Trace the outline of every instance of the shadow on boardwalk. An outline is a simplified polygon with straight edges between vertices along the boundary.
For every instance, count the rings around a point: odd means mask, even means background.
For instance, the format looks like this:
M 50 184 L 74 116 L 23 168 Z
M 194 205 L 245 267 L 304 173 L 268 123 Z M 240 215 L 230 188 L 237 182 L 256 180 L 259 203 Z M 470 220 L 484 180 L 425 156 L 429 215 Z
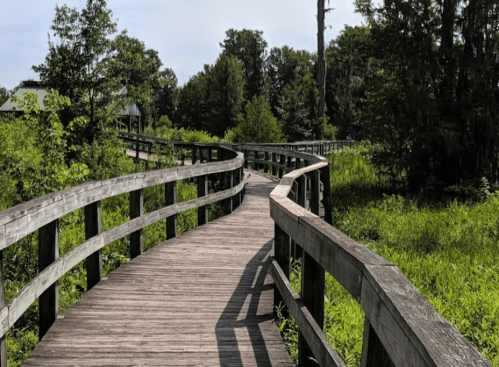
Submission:
M 242 278 L 221 316 L 216 326 L 216 334 L 221 366 L 243 365 L 243 361 L 238 347 L 237 334 L 238 329 L 244 328 L 249 336 L 254 353 L 257 366 L 269 366 L 273 365 L 267 349 L 271 344 L 266 346 L 261 328 L 273 322 L 272 309 L 265 313 L 259 313 L 260 300 L 264 292 L 272 294 L 273 287 L 268 278 L 269 264 L 267 260 L 272 248 L 273 239 L 264 245 L 246 266 Z M 253 279 L 253 284 L 248 283 L 247 279 Z

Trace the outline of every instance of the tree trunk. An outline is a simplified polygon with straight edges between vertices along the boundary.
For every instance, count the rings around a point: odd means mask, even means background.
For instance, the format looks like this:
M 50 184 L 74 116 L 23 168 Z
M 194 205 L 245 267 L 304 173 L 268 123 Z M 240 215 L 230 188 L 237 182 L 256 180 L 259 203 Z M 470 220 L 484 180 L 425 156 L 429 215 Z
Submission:
M 326 68 L 324 50 L 324 39 L 325 17 L 325 0 L 318 0 L 318 12 L 317 16 L 318 22 L 318 33 L 317 37 L 318 41 L 318 81 L 319 95 L 320 99 L 319 101 L 318 116 L 319 118 L 324 116 L 325 102 L 325 96 L 326 74 Z

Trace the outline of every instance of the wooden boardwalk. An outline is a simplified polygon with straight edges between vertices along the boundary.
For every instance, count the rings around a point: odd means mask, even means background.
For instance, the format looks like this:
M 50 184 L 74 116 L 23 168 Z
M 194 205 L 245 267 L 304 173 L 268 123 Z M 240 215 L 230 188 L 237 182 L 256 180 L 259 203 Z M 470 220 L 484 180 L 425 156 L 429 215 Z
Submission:
M 230 215 L 209 223 L 157 246 L 111 273 L 59 318 L 32 353 L 24 366 L 293 366 L 272 317 L 273 286 L 266 261 L 272 249 L 274 224 L 269 215 L 269 194 L 278 181 L 269 179 L 249 170 L 250 175 L 243 204 Z

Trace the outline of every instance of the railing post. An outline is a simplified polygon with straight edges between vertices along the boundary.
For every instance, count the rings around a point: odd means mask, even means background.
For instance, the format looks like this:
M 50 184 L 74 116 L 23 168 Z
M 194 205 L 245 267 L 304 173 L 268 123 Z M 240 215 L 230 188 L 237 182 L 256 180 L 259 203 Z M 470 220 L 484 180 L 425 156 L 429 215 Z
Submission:
M 101 216 L 100 201 L 98 201 L 93 203 L 86 205 L 84 210 L 85 214 L 85 237 L 87 241 L 101 232 Z M 86 258 L 87 277 L 87 291 L 89 290 L 101 280 L 102 274 L 102 250 L 100 249 Z
M 293 158 L 292 156 L 288 156 L 287 158 L 287 162 L 286 165 L 290 170 L 291 171 L 293 169 L 292 164 L 292 158 Z
M 264 152 L 264 159 L 267 163 L 268 162 L 269 158 L 269 154 L 268 152 Z M 268 173 L 269 169 L 268 164 L 266 163 L 263 168 L 264 169 L 264 173 Z
M 143 188 L 138 190 L 132 191 L 130 193 L 130 219 L 132 220 L 139 217 L 143 215 Z M 130 234 L 130 260 L 142 254 L 143 248 L 143 228 L 140 229 Z
M 224 173 L 225 179 L 225 189 L 230 189 L 234 187 L 234 171 L 229 171 Z M 231 214 L 233 210 L 233 204 L 234 198 L 232 197 L 228 197 L 230 198 L 225 199 L 224 205 L 224 209 L 225 215 Z
M 207 158 L 207 162 L 211 162 L 212 160 L 212 148 L 211 146 L 207 148 L 207 154 L 208 154 Z
M 38 233 L 39 239 L 39 247 L 38 251 L 39 259 L 39 270 L 40 272 L 51 265 L 55 261 L 59 258 L 58 219 L 57 219 L 52 222 L 47 224 L 40 228 Z M 39 298 L 39 339 L 41 340 L 56 320 L 58 312 L 58 283 L 57 281 L 46 290 L 42 294 Z M 2 294 L 3 292 L 3 281 L 2 283 Z
M 165 196 L 166 206 L 174 205 L 176 202 L 176 181 L 174 181 L 165 183 Z M 177 236 L 177 216 L 178 215 L 174 214 L 166 218 L 166 229 L 167 239 L 173 238 Z
M 274 250 L 275 255 L 275 259 L 288 279 L 289 279 L 290 267 L 290 239 L 289 235 L 285 232 L 276 224 L 275 225 Z M 277 308 L 282 304 L 283 300 L 282 296 L 276 287 L 274 287 L 274 316 L 277 317 Z M 284 305 L 282 312 L 282 316 L 287 318 L 289 314 L 286 306 Z
M 275 176 L 277 175 L 277 168 L 274 166 L 272 166 L 272 175 Z M 277 163 L 276 153 L 272 153 L 272 161 L 273 163 Z
M 379 339 L 376 333 L 372 327 L 367 317 L 365 317 L 364 328 L 364 333 L 362 349 L 361 363 L 360 367 L 394 367 L 394 365 L 387 353 L 383 345 Z
M 249 165 L 248 161 L 249 159 L 249 151 L 245 150 L 243 150 L 244 158 L 244 168 L 246 168 L 247 169 Z
M 324 190 L 323 194 L 324 218 L 325 222 L 332 225 L 332 204 L 330 176 L 330 168 L 329 164 L 322 168 L 320 173 L 320 177 L 323 184 Z
M 310 204 L 311 212 L 319 216 L 320 200 L 320 174 L 318 170 L 315 170 L 310 173 L 311 176 L 310 181 L 311 188 L 310 186 L 311 197 L 310 200 Z
M 281 165 L 285 165 L 286 161 L 286 156 L 282 154 L 280 154 L 280 157 L 279 162 Z M 281 180 L 283 176 L 283 169 L 281 168 L 279 168 L 279 176 L 278 176 Z
M 200 198 L 207 195 L 208 189 L 208 184 L 207 175 L 202 175 L 197 177 L 197 197 Z M 198 226 L 200 226 L 206 223 L 208 218 L 208 209 L 207 205 L 202 206 L 198 207 Z
M 233 187 L 238 185 L 239 181 L 238 178 L 238 170 L 236 169 L 231 172 L 232 177 Z M 239 197 L 239 194 L 236 194 L 232 196 L 232 210 L 235 210 L 239 205 L 238 201 Z
M 302 275 L 301 298 L 320 328 L 323 329 L 324 307 L 325 271 L 308 253 L 304 252 L 302 264 Z M 300 332 L 299 339 L 298 366 L 302 367 L 317 366 L 317 363 L 311 358 L 313 356 L 308 345 Z M 316 170 L 312 172 L 311 183 L 311 208 L 313 213 L 319 215 L 319 192 L 320 186 L 319 175 L 319 171 Z
M 139 162 L 140 154 L 139 138 L 137 136 L 136 143 L 136 147 L 135 145 L 136 151 L 136 161 Z
M 254 162 L 253 169 L 256 171 L 258 171 L 259 167 L 259 164 L 256 162 Z M 258 152 L 256 151 L 254 151 L 254 160 L 256 161 L 258 158 Z
M 295 158 L 295 169 L 300 169 L 301 167 L 301 162 L 300 158 Z
M 205 148 L 200 146 L 198 149 L 199 151 L 199 161 L 201 164 L 205 162 L 204 157 L 204 152 Z
M 196 164 L 197 160 L 197 147 L 198 146 L 194 145 L 192 147 L 192 157 L 191 164 L 194 165 Z
M 0 251 L 0 308 L 2 308 L 6 306 L 4 289 L 4 280 L 3 273 L 4 275 L 3 266 L 3 251 Z M 0 338 L 0 367 L 7 367 L 7 363 L 6 342 L 6 335 L 4 335 L 4 336 Z

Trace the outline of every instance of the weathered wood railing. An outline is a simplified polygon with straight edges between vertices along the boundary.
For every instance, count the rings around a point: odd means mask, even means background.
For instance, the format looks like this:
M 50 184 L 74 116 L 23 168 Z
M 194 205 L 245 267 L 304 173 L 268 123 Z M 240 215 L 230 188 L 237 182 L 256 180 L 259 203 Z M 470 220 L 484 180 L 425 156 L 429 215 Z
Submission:
M 176 237 L 176 216 L 179 212 L 198 207 L 198 226 L 207 222 L 207 204 L 223 200 L 224 212 L 228 214 L 241 203 L 245 183 L 243 177 L 243 154 L 226 147 L 191 144 L 201 157 L 212 156 L 213 149 L 217 151 L 216 160 L 205 164 L 177 167 L 135 174 L 102 181 L 86 183 L 63 191 L 55 192 L 6 210 L 0 213 L 0 367 L 6 366 L 6 357 L 5 336 L 7 332 L 35 300 L 39 299 L 40 320 L 39 325 L 40 340 L 55 321 L 58 313 L 58 279 L 81 261 L 86 259 L 87 273 L 87 289 L 91 288 L 102 279 L 102 262 L 101 249 L 106 245 L 125 236 L 130 234 L 130 257 L 133 258 L 142 253 L 142 239 L 144 227 L 165 218 L 167 239 Z M 24 237 L 38 229 L 39 249 L 39 273 L 15 296 L 6 304 L 4 294 L 1 259 L 4 250 Z M 86 241 L 71 252 L 59 258 L 59 218 L 84 206 Z M 101 233 L 101 218 L 100 203 L 102 199 L 130 192 L 130 221 Z M 165 184 L 165 207 L 147 214 L 143 215 L 143 189 L 161 184 Z M 198 199 L 182 202 L 176 202 L 176 182 L 179 180 L 197 178 Z M 213 194 L 208 194 L 208 175 L 218 174 L 221 178 L 223 190 Z
M 339 356 L 332 348 L 323 332 L 325 271 L 329 272 L 360 304 L 365 313 L 365 326 L 362 353 L 361 367 L 416 367 L 427 366 L 438 367 L 491 366 L 451 325 L 433 309 L 396 266 L 377 255 L 331 226 L 331 213 L 329 185 L 330 174 L 327 160 L 320 156 L 282 149 L 270 146 L 257 146 L 241 145 L 235 148 L 245 153 L 245 165 L 252 164 L 277 174 L 283 179 L 270 195 L 271 216 L 275 222 L 275 254 L 271 260 L 271 273 L 276 285 L 274 297 L 275 308 L 280 307 L 282 300 L 286 307 L 283 312 L 291 312 L 299 327 L 299 366 L 345 366 Z M 301 297 L 294 291 L 289 281 L 290 263 L 293 245 L 302 248 L 302 262 Z M 323 186 L 322 200 L 325 211 L 325 220 L 318 218 L 321 182 Z M 307 188 L 310 188 L 310 211 L 305 209 Z

